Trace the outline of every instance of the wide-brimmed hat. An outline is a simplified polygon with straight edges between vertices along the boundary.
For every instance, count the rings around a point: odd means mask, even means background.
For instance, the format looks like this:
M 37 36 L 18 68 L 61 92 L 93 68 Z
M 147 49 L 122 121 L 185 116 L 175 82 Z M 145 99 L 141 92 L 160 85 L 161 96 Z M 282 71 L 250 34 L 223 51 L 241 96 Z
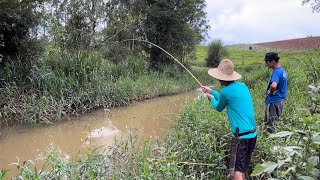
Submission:
M 276 61 L 280 59 L 280 56 L 279 58 L 278 53 L 274 52 L 268 52 L 267 54 L 266 52 L 265 59 L 263 60 L 268 61 L 276 60 Z
M 227 59 L 222 59 L 217 68 L 213 68 L 208 71 L 208 74 L 213 77 L 219 80 L 228 81 L 235 81 L 241 78 L 241 75 L 238 73 L 234 71 L 234 66 L 231 60 Z

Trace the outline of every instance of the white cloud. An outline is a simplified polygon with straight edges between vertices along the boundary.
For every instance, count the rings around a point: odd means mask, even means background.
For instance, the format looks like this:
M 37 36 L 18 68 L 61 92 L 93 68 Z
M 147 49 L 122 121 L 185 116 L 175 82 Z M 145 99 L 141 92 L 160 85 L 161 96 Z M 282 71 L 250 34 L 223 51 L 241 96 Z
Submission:
M 266 42 L 294 38 L 299 38 L 309 36 L 320 36 L 320 13 L 312 13 L 312 9 L 308 6 L 302 6 L 302 0 L 258 0 L 254 1 L 244 0 L 227 0 L 223 1 L 219 0 L 207 0 L 207 16 L 211 29 L 208 34 L 209 36 L 206 41 L 207 44 L 216 38 L 220 38 L 225 44 L 246 43 Z

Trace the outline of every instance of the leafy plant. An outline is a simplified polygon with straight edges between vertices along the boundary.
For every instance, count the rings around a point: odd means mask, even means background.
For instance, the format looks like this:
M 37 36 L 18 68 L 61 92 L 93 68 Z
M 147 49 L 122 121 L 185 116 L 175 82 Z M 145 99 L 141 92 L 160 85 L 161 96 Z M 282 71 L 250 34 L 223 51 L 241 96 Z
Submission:
M 303 130 L 294 129 L 293 131 L 281 131 L 268 137 L 271 139 L 281 139 L 286 138 L 291 140 L 286 142 L 288 143 L 274 147 L 274 154 L 276 154 L 278 161 L 276 162 L 270 161 L 266 161 L 262 163 L 255 166 L 252 176 L 265 177 L 269 178 L 292 179 L 320 179 L 320 169 L 319 171 L 320 163 L 320 141 L 319 122 L 320 124 L 319 114 L 317 114 L 317 106 L 319 103 L 319 88 L 314 85 L 309 85 L 310 90 L 309 93 L 313 104 L 313 108 L 310 111 L 300 115 L 299 121 L 303 124 L 304 128 Z
M 229 55 L 227 49 L 223 46 L 222 41 L 221 39 L 215 39 L 209 46 L 208 51 L 208 55 L 206 59 L 205 58 L 207 67 L 217 67 L 222 59 L 222 58 L 226 58 Z
M 4 180 L 6 175 L 8 174 L 9 170 L 3 169 L 1 169 L 0 172 L 0 180 Z

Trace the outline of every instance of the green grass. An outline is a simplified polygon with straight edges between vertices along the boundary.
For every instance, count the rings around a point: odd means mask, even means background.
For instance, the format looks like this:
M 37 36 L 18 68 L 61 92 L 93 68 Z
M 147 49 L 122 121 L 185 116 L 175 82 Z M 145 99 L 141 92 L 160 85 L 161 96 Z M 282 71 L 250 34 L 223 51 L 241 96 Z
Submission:
M 205 59 L 207 56 L 208 50 L 208 46 L 198 45 L 196 48 L 196 58 L 190 61 L 191 65 L 196 66 L 205 66 L 206 62 Z
M 229 59 L 231 59 L 234 63 L 236 67 L 245 67 L 261 63 L 264 63 L 263 59 L 265 54 L 264 52 L 256 51 L 245 51 L 237 49 L 232 49 L 230 48 L 228 49 L 229 53 Z

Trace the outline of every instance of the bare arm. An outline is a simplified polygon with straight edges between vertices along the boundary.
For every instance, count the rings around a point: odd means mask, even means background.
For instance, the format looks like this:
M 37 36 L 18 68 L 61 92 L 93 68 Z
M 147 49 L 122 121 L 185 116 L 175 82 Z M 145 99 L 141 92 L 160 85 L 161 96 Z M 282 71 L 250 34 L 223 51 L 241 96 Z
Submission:
M 269 90 L 268 95 L 274 95 L 276 91 L 277 85 L 277 83 L 276 82 L 272 82 L 272 84 L 270 86 Z

